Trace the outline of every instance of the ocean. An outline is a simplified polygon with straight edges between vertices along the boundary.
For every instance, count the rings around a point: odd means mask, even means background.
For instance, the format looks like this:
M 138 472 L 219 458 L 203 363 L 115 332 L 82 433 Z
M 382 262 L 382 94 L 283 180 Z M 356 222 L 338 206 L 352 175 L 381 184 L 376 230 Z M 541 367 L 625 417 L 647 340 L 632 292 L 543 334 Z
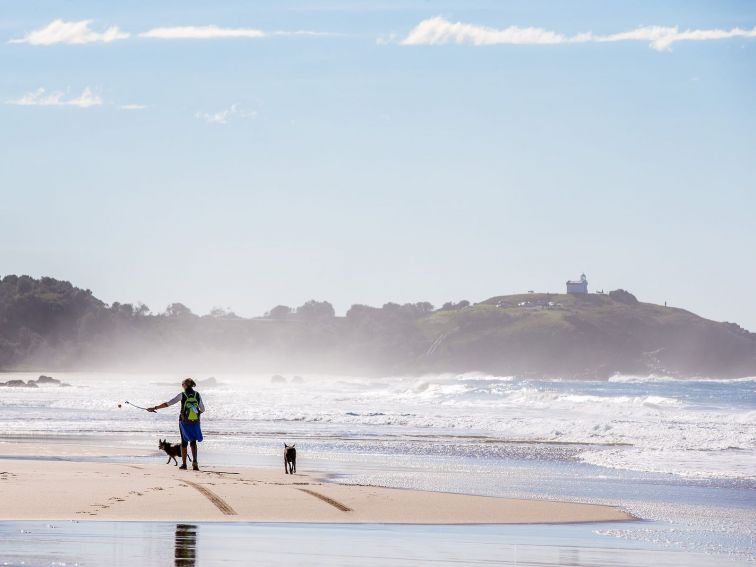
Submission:
M 299 470 L 317 470 L 336 482 L 436 490 L 498 496 L 574 500 L 617 505 L 647 521 L 623 525 L 596 527 L 593 532 L 607 541 L 642 542 L 667 550 L 690 550 L 721 560 L 756 561 L 756 378 L 733 380 L 680 380 L 664 378 L 616 377 L 606 381 L 545 380 L 475 374 L 375 378 L 314 375 L 287 376 L 275 383 L 269 375 L 217 375 L 214 385 L 198 386 L 206 405 L 201 461 L 216 464 L 281 466 L 283 442 L 297 444 Z M 141 406 L 155 405 L 177 394 L 182 376 L 157 374 L 46 373 L 72 386 L 45 385 L 35 389 L 0 388 L 0 442 L 42 437 L 49 443 L 79 441 L 144 449 L 152 462 L 163 457 L 157 450 L 158 437 L 178 441 L 176 407 L 151 414 L 124 404 L 126 400 Z M 39 373 L 6 373 L 0 380 L 36 378 Z

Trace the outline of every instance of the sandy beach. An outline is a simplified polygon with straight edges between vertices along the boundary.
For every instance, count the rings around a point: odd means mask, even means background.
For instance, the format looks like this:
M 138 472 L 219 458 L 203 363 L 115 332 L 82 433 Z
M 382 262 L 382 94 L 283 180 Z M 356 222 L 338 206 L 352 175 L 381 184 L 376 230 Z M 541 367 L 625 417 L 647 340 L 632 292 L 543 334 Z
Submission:
M 107 448 L 79 447 L 71 453 L 66 445 L 48 448 L 40 454 L 36 445 L 12 443 L 0 445 L 0 491 L 3 501 L 0 520 L 238 521 L 312 523 L 492 524 L 596 522 L 632 520 L 632 515 L 608 506 L 550 501 L 509 499 L 434 492 L 332 484 L 306 472 L 292 475 L 273 469 L 203 466 L 202 472 L 180 471 L 174 465 L 119 462 L 91 462 L 87 458 L 112 455 Z M 73 454 L 84 460 L 68 460 Z

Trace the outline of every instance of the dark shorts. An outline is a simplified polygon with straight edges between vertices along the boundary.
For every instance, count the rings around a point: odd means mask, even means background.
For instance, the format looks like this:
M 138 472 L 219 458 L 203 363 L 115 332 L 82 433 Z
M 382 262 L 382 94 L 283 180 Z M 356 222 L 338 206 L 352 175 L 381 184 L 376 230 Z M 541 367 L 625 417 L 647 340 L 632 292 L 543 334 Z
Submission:
M 203 442 L 203 437 L 200 424 L 196 423 L 179 422 L 180 431 L 182 443 L 185 446 L 191 442 Z

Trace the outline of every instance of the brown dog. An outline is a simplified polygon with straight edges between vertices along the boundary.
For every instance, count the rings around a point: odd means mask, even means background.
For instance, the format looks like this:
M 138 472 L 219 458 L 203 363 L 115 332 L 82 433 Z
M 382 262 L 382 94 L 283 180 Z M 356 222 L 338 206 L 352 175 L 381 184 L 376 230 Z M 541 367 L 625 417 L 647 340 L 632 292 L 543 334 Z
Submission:
M 294 445 L 290 446 L 284 443 L 284 466 L 286 474 L 296 474 L 296 450 Z

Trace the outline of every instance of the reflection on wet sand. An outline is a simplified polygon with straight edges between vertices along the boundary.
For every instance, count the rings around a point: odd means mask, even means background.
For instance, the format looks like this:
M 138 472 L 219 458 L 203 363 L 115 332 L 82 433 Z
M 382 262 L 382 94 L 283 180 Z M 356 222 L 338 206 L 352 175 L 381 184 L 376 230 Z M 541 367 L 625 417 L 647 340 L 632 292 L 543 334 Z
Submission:
M 559 564 L 564 567 L 578 567 L 584 565 L 581 561 L 580 554 L 580 549 L 573 547 L 565 547 L 559 549 Z
M 197 526 L 188 524 L 177 524 L 175 530 L 175 567 L 194 567 L 196 564 L 196 552 Z
M 174 565 L 184 567 L 220 567 L 255 564 L 270 567 L 319 567 L 323 565 L 348 565 L 352 567 L 407 567 L 478 565 L 522 567 L 732 567 L 749 564 L 746 559 L 667 549 L 621 538 L 602 536 L 598 532 L 616 528 L 616 524 L 507 525 L 447 526 L 420 525 L 274 524 L 218 523 L 181 524 L 163 522 L 49 522 L 0 522 L 0 564 L 36 567 L 64 564 L 153 567 L 165 567 L 174 556 Z M 202 552 L 198 561 L 198 532 L 202 534 Z M 649 521 L 642 526 L 654 526 Z

